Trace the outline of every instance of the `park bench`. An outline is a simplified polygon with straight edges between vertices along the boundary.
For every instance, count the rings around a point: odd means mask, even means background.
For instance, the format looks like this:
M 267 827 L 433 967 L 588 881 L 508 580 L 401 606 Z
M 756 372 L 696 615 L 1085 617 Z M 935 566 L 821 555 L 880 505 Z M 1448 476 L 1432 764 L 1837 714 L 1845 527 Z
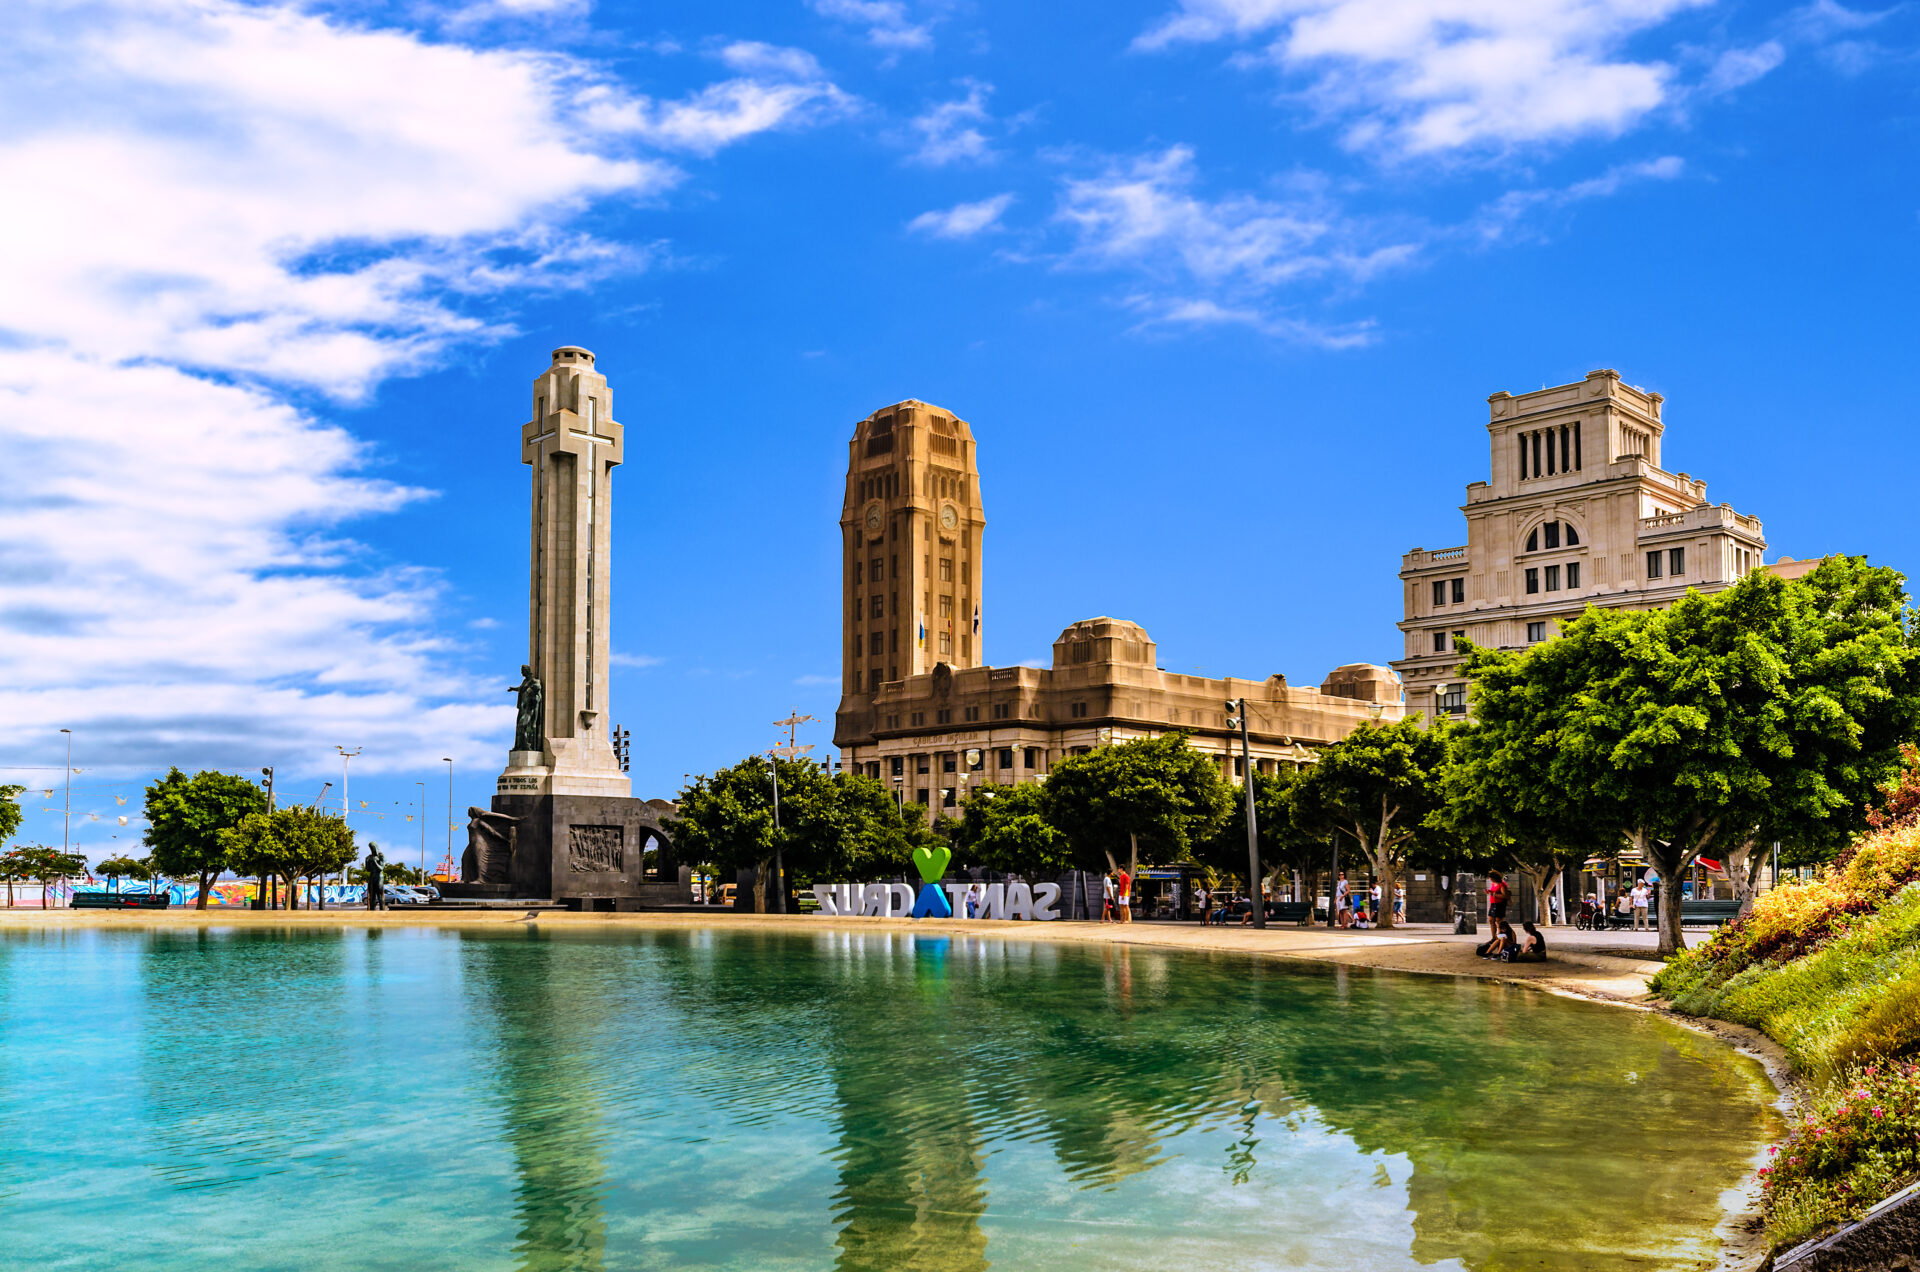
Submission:
M 1277 922 L 1290 922 L 1304 926 L 1309 920 L 1314 908 L 1307 902 L 1282 901 L 1270 903 L 1267 908 L 1269 918 Z
M 1681 922 L 1683 926 L 1720 926 L 1738 917 L 1742 903 L 1734 900 L 1689 900 L 1682 903 Z
M 71 895 L 70 908 L 135 909 L 164 909 L 170 906 L 170 894 L 163 892 L 154 894 L 108 892 L 76 891 Z

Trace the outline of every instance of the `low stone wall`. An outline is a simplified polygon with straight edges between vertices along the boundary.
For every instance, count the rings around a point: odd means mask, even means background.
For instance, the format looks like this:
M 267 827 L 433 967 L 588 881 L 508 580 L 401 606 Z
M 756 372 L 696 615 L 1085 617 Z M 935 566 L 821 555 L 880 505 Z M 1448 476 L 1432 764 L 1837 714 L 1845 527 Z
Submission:
M 1915 1272 L 1920 1269 L 1920 1184 L 1912 1185 L 1887 1199 L 1860 1220 L 1827 1237 L 1802 1244 L 1778 1256 L 1770 1265 L 1775 1272 Z

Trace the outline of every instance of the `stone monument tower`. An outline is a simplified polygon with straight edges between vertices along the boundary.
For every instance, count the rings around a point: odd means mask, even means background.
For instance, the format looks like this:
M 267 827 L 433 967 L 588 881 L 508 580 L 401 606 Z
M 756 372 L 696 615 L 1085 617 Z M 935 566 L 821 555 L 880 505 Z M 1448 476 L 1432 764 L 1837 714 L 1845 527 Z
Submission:
M 516 733 L 489 810 L 472 809 L 462 884 L 448 886 L 448 897 L 550 898 L 581 908 L 636 908 L 643 904 L 691 903 L 686 869 L 676 865 L 662 822 L 674 809 L 666 800 L 637 800 L 612 744 L 613 723 L 609 714 L 611 471 L 622 462 L 624 430 L 612 417 L 610 389 L 591 352 L 574 345 L 553 350 L 551 365 L 534 381 L 532 420 L 521 427 L 521 460 L 532 468 L 528 655 L 516 686 Z
M 497 789 L 501 794 L 630 795 L 631 787 L 611 746 L 608 712 L 610 557 L 613 469 L 622 462 L 624 428 L 613 419 L 608 381 L 595 368 L 595 355 L 583 348 L 568 346 L 553 350 L 551 366 L 533 382 L 533 418 L 521 428 L 521 459 L 532 471 L 528 666 L 541 691 L 539 747 L 519 748 L 535 739 L 518 736 Z

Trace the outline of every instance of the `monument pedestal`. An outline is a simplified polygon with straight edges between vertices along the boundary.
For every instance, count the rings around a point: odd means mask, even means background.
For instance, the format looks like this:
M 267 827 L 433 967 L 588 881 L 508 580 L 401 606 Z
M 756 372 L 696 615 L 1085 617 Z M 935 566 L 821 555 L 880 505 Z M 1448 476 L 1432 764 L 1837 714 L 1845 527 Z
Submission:
M 669 803 L 622 796 L 502 793 L 492 799 L 492 812 L 513 818 L 517 829 L 509 881 L 515 896 L 544 897 L 584 910 L 621 910 L 693 903 L 690 874 L 673 862 L 669 879 L 647 879 L 645 855 L 650 846 L 671 861 L 673 851 L 662 824 L 673 808 Z

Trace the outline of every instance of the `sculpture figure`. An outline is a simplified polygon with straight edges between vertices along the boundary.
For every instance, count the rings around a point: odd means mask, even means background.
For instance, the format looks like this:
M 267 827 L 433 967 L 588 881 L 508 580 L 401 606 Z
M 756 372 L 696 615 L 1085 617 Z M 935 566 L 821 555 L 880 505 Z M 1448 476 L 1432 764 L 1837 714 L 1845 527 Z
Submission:
M 541 681 L 534 673 L 530 664 L 522 664 L 522 681 L 508 690 L 517 694 L 517 716 L 513 750 L 519 752 L 535 752 L 544 750 L 544 689 Z
M 371 910 L 381 910 L 386 908 L 384 896 L 383 875 L 384 858 L 375 844 L 369 843 L 368 852 L 364 866 L 366 885 L 367 906 Z
M 509 815 L 469 806 L 469 845 L 462 857 L 461 872 L 463 883 L 511 883 L 512 860 L 517 840 L 517 819 Z

